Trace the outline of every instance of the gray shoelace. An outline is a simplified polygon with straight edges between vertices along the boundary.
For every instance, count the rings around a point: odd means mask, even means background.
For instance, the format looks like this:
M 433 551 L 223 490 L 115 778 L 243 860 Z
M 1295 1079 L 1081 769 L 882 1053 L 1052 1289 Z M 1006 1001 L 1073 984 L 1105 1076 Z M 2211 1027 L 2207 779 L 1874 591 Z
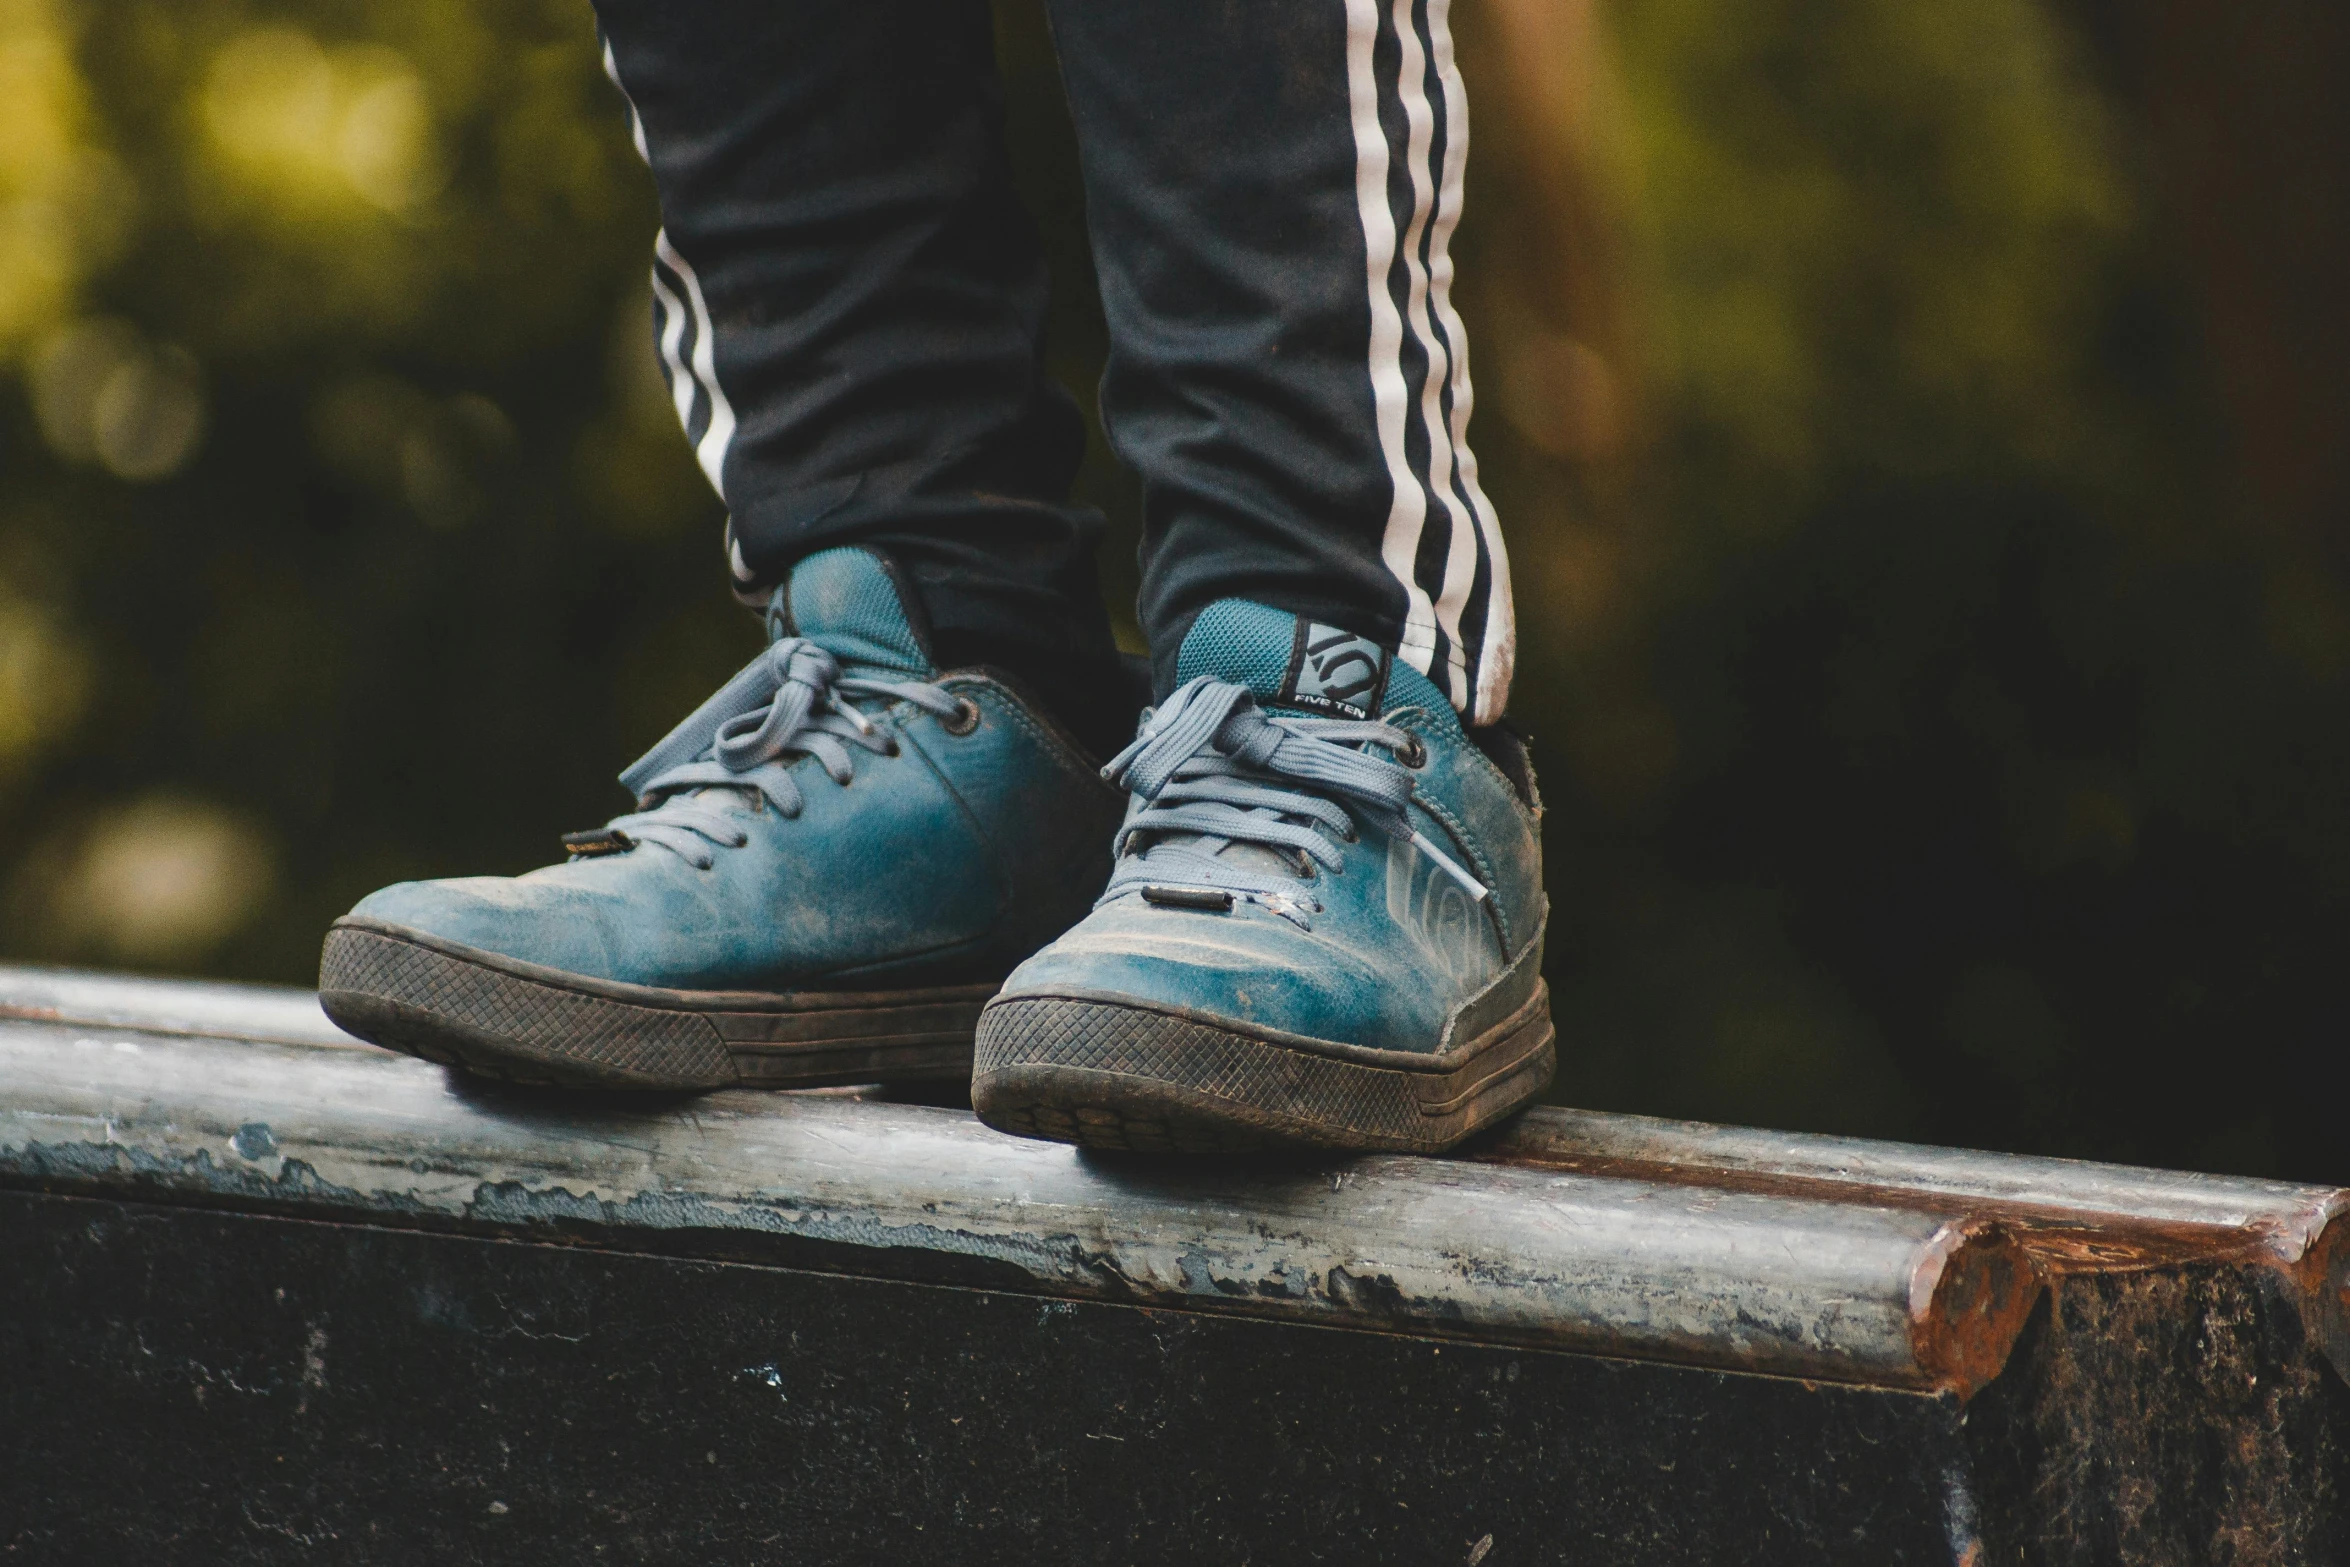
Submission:
M 1356 842 L 1362 825 L 1414 844 L 1482 902 L 1489 889 L 1412 826 L 1406 811 L 1415 790 L 1412 770 L 1365 747 L 1405 754 L 1420 748 L 1415 735 L 1386 723 L 1266 714 L 1246 687 L 1202 677 L 1186 684 L 1150 717 L 1138 738 L 1103 769 L 1103 776 L 1135 797 L 1114 845 L 1117 865 L 1103 901 L 1142 887 L 1198 887 L 1265 904 L 1295 920 L 1320 909 L 1316 901 L 1299 896 L 1295 878 L 1271 875 L 1261 857 L 1235 858 L 1220 853 L 1230 844 L 1255 844 L 1295 862 L 1302 877 L 1311 864 L 1334 870 L 1342 863 L 1338 844 Z
M 787 818 L 799 816 L 805 799 L 788 763 L 797 756 L 813 757 L 836 784 L 847 785 L 855 777 L 851 746 L 880 755 L 896 754 L 897 741 L 851 704 L 853 699 L 903 700 L 943 718 L 957 715 L 965 704 L 935 684 L 844 674 L 833 654 L 809 639 L 779 638 L 619 777 L 640 802 L 640 811 L 613 819 L 600 835 L 608 849 L 655 843 L 705 870 L 714 863 L 714 849 L 742 847 L 748 840 L 741 814 L 704 801 L 704 791 L 725 790 L 762 799 Z M 583 841 L 599 835 L 575 835 L 575 847 L 594 853 Z

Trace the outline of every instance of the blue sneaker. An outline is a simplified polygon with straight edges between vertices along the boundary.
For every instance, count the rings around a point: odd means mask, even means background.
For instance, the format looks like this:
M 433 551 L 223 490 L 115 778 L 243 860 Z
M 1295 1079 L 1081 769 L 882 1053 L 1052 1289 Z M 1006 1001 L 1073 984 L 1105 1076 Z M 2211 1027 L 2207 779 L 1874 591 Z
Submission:
M 642 807 L 596 831 L 568 836 L 569 861 L 523 875 L 396 884 L 366 898 L 327 935 L 321 966 L 321 1005 L 345 1030 L 388 1047 L 509 1080 L 629 1088 L 794 1087 L 966 1074 L 979 1010 L 1014 965 L 1083 915 L 1106 875 L 1121 802 L 1076 745 L 1020 695 L 986 672 L 935 670 L 889 565 L 872 551 L 841 547 L 808 557 L 776 595 L 770 647 L 622 777 Z
M 1225 600 L 1202 613 L 1181 645 L 1177 690 L 1104 772 L 1131 792 L 1111 881 L 1089 916 L 1017 968 L 980 1020 L 972 1102 L 988 1125 L 1021 1135 L 1134 1150 L 1219 1151 L 1282 1143 L 1360 1150 L 1441 1151 L 1528 1102 L 1548 1084 L 1556 1060 L 1542 961 L 1545 916 L 1535 787 L 1521 745 L 1499 729 L 1471 737 L 1432 683 L 1369 641 L 1248 602 Z

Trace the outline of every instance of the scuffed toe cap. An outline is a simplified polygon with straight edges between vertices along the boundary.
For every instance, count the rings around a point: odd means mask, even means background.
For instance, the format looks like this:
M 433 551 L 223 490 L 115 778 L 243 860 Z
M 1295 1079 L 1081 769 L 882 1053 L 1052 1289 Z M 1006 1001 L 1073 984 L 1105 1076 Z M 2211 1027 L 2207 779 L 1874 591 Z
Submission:
M 467 906 L 467 899 L 451 890 L 463 887 L 466 880 L 483 880 L 487 878 L 469 878 L 462 880 L 410 881 L 393 884 L 368 895 L 350 910 L 347 917 L 376 920 L 441 935 L 441 924 Z
M 397 883 L 371 894 L 352 909 L 348 918 L 363 919 L 520 961 L 599 978 L 614 978 L 608 943 L 597 920 L 575 892 L 540 878 L 473 877 Z
M 1244 905 L 1229 914 L 1189 913 L 1152 907 L 1135 900 L 1109 905 L 1024 963 L 1008 980 L 1002 995 L 1079 995 L 1116 1000 L 1224 1021 L 1239 1028 L 1379 1048 L 1426 1051 L 1442 1031 L 1444 997 L 1433 988 L 1397 982 L 1338 944 L 1321 941 L 1276 915 Z
M 377 920 L 468 944 L 483 944 L 480 938 L 497 936 L 501 925 L 537 911 L 523 884 L 514 878 L 470 877 L 396 883 L 367 896 L 350 911 L 350 917 Z

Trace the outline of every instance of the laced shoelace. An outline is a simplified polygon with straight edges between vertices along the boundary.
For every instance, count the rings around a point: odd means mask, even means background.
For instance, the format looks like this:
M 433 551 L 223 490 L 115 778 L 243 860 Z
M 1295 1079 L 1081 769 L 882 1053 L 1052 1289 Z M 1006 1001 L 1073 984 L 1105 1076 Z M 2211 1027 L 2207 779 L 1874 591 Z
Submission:
M 576 834 L 567 839 L 576 853 L 596 853 L 651 843 L 678 854 L 700 869 L 711 868 L 715 849 L 740 847 L 749 841 L 740 814 L 703 801 L 704 791 L 725 790 L 762 799 L 787 818 L 799 816 L 805 798 L 787 763 L 796 756 L 812 756 L 836 784 L 848 785 L 855 775 L 850 747 L 881 755 L 896 754 L 898 742 L 851 703 L 855 699 L 903 700 L 942 718 L 962 716 L 968 705 L 928 681 L 890 681 L 843 673 L 835 655 L 809 639 L 788 636 L 775 641 L 619 778 L 640 801 L 640 810 L 614 819 L 600 833 Z
M 1295 861 L 1302 877 L 1310 864 L 1335 871 L 1341 864 L 1340 844 L 1356 842 L 1362 825 L 1410 842 L 1460 882 L 1481 903 L 1489 889 L 1411 825 L 1406 811 L 1415 790 L 1412 770 L 1366 747 L 1408 755 L 1421 747 L 1412 733 L 1387 723 L 1266 714 L 1246 687 L 1201 677 L 1180 688 L 1148 721 L 1136 740 L 1103 768 L 1103 776 L 1135 797 L 1112 849 L 1118 861 L 1103 902 L 1135 889 L 1166 886 L 1206 889 L 1265 904 L 1295 920 L 1320 906 L 1297 895 L 1294 878 L 1276 878 L 1259 858 L 1235 859 L 1220 852 L 1231 844 L 1255 844 Z

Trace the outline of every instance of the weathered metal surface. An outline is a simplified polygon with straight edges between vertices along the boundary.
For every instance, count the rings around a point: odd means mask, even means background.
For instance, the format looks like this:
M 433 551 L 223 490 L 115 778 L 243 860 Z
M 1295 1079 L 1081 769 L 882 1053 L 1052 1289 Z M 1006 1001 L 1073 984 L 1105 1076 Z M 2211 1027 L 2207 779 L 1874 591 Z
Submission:
M 1961 1202 L 2043 1227 L 2100 1228 L 2120 1242 L 2142 1237 L 2154 1245 L 2169 1231 L 2189 1245 L 2234 1244 L 2293 1265 L 2305 1257 L 2330 1225 L 2350 1212 L 2350 1192 L 2338 1188 L 1666 1120 L 1556 1108 L 1517 1123 L 1480 1151 L 1480 1156 L 1502 1162 L 1781 1190 L 1826 1186 L 1880 1193 L 1899 1201 Z M 2131 1254 L 2117 1249 L 2109 1260 L 2123 1262 Z
M 499 1092 L 341 1039 L 302 994 L 0 971 L 1 1551 L 23 1559 L 921 1561 L 1466 1561 L 1488 1535 L 1487 1562 L 2236 1563 L 2350 1561 L 2350 1390 L 2318 1350 L 2344 1320 L 2342 1192 L 1556 1111 L 1535 1112 L 1461 1161 L 1378 1159 L 1207 1166 L 1098 1159 L 991 1135 L 960 1112 L 823 1093 L 623 1102 Z
M 150 978 L 72 970 L 0 965 L 0 1019 L 128 1028 L 145 1033 L 214 1037 L 370 1051 L 375 1049 L 342 1032 L 324 1015 L 313 992 L 269 986 Z
M 68 1190 L 226 1201 L 312 1215 L 594 1235 L 609 1242 L 1352 1326 L 1446 1333 L 1898 1386 L 1972 1389 L 1996 1373 L 2037 1292 L 2032 1272 L 2010 1240 L 1964 1215 L 1411 1158 L 1236 1166 L 1117 1161 L 991 1133 L 966 1113 L 935 1107 L 740 1093 L 638 1106 L 484 1091 L 403 1056 L 26 1021 L 0 1022 L 0 1175 Z
M 1700 1188 L 1913 1206 L 1932 1213 L 1965 1212 L 2014 1236 L 2044 1276 L 2112 1273 L 2168 1266 L 2241 1264 L 2272 1269 L 2308 1318 L 2310 1330 L 2345 1376 L 2350 1378 L 2350 1189 L 2133 1168 L 2062 1159 L 1956 1150 L 1569 1110 L 1550 1110 L 1523 1119 L 1477 1149 L 1474 1156 L 1517 1167 L 1536 1166 L 1614 1178 L 1691 1184 Z

